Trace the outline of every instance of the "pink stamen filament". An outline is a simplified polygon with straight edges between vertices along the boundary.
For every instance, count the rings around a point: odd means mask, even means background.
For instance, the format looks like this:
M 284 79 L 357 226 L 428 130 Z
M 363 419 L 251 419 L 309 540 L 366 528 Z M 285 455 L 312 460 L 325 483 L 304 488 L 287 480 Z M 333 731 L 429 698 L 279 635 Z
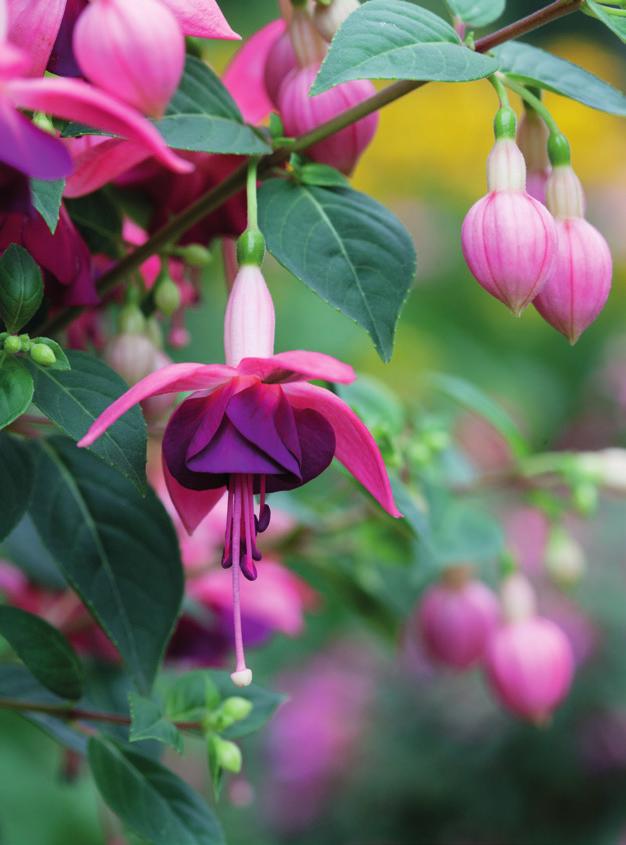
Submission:
M 239 555 L 241 532 L 241 510 L 244 479 L 236 475 L 233 485 L 233 520 L 232 543 L 233 560 L 232 567 L 233 613 L 236 662 L 236 672 L 246 671 L 246 664 L 243 643 L 240 596 L 240 574 Z

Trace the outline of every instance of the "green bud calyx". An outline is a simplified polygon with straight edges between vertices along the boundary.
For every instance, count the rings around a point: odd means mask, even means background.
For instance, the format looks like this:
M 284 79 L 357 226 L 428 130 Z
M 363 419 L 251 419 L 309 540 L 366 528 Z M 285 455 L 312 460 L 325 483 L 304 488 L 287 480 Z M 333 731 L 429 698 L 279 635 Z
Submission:
M 517 122 L 517 118 L 514 110 L 507 106 L 502 106 L 496 114 L 494 121 L 494 133 L 497 140 L 506 139 L 514 139 L 516 134 Z
M 548 154 L 550 162 L 553 167 L 566 166 L 571 163 L 570 146 L 566 137 L 561 132 L 552 132 L 549 137 L 548 142 Z
M 245 264 L 252 265 L 261 266 L 265 255 L 265 240 L 260 230 L 249 228 L 240 237 L 237 242 L 237 254 L 238 262 L 241 266 Z
M 139 307 L 135 304 L 127 304 L 121 309 L 118 320 L 118 325 L 119 333 L 130 334 L 142 334 L 145 328 L 145 318 Z

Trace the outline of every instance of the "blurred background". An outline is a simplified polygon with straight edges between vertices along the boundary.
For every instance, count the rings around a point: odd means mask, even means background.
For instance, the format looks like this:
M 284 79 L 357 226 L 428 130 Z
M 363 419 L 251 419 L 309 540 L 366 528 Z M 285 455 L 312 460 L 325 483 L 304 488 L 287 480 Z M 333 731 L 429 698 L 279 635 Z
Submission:
M 421 592 L 438 572 L 420 544 L 383 520 L 368 517 L 340 471 L 334 471 L 283 506 L 293 527 L 279 554 L 310 588 L 303 615 L 251 653 L 257 682 L 290 696 L 271 724 L 243 744 L 244 773 L 227 781 L 218 807 L 230 845 L 505 845 L 615 845 L 626 842 L 626 532 L 624 501 L 603 497 L 594 516 L 569 515 L 567 525 L 584 549 L 588 570 L 578 584 L 563 591 L 548 583 L 543 567 L 545 525 L 535 503 L 519 490 L 478 491 L 468 496 L 482 514 L 467 552 L 482 578 L 494 580 L 496 555 L 506 542 L 537 582 L 544 611 L 562 625 L 573 645 L 578 667 L 571 694 L 549 724 L 537 727 L 518 722 L 493 702 L 479 670 L 458 675 L 433 666 L 425 655 L 414 617 Z M 334 311 L 270 260 L 267 273 L 277 307 L 277 349 L 314 348 L 344 359 L 394 393 L 370 383 L 383 412 L 366 403 L 393 467 L 395 419 L 412 430 L 416 475 L 425 482 L 458 481 L 507 466 L 507 446 L 489 424 L 451 404 L 428 386 L 427 374 L 440 371 L 465 379 L 507 409 L 536 450 L 626 447 L 626 133 L 620 120 L 550 94 L 544 99 L 572 144 L 573 163 L 587 191 L 590 219 L 609 239 L 615 263 L 614 288 L 605 311 L 573 349 L 530 308 L 519 321 L 482 290 L 463 265 L 459 229 L 468 206 L 485 191 L 485 161 L 492 143 L 491 123 L 497 102 L 488 82 L 460 85 L 432 84 L 383 110 L 377 138 L 360 163 L 353 184 L 392 209 L 412 233 L 418 256 L 417 279 L 401 318 L 393 361 L 383 366 L 364 332 Z M 70 779 L 57 746 L 17 716 L 0 714 L 0 844 L 5 845 L 101 845 L 111 827 L 87 778 Z M 528 38 L 623 88 L 626 68 L 618 40 L 588 17 L 576 14 Z M 181 355 L 188 360 L 220 360 L 225 290 L 219 266 L 210 272 L 201 306 L 188 316 L 193 345 Z M 273 0 L 222 1 L 227 18 L 245 36 L 276 15 Z M 174 766 L 202 792 L 211 794 L 201 745 Z M 504 23 L 533 10 L 538 4 L 509 1 Z M 233 49 L 221 45 L 210 48 L 209 58 L 218 69 L 224 67 Z

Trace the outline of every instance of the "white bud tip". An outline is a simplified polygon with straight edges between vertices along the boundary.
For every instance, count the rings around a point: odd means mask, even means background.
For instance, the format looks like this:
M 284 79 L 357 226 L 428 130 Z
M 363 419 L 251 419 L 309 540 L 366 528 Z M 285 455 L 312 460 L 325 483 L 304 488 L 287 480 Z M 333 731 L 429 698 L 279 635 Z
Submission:
M 241 670 L 233 672 L 230 677 L 234 684 L 236 686 L 240 688 L 246 687 L 250 685 L 252 681 L 252 671 L 248 668 Z

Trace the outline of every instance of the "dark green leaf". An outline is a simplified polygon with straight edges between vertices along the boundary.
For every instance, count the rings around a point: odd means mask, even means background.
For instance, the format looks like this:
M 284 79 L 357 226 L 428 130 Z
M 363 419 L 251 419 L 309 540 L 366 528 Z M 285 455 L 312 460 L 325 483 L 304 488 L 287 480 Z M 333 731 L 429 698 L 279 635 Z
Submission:
M 141 696 L 135 693 L 130 693 L 129 697 L 130 711 L 132 720 L 129 738 L 131 742 L 143 741 L 152 739 L 172 747 L 181 754 L 183 749 L 182 736 L 174 724 L 166 719 L 159 704 L 152 700 Z
M 386 361 L 391 357 L 394 335 L 400 311 L 407 297 L 415 272 L 416 257 L 410 235 L 394 215 L 374 200 L 351 189 L 333 190 L 312 186 L 300 185 L 281 179 L 274 179 L 264 183 L 259 193 L 260 224 L 269 249 L 275 258 L 327 302 L 358 323 L 368 331 L 381 357 Z
M 65 205 L 72 219 L 92 252 L 105 254 L 115 258 L 119 257 L 122 234 L 122 215 L 119 209 L 109 196 L 106 190 L 101 190 L 83 197 L 66 200 Z
M 33 179 L 31 181 L 31 191 L 34 206 L 44 219 L 52 234 L 54 234 L 58 223 L 63 191 L 65 187 L 65 179 L 48 181 Z
M 62 590 L 67 585 L 56 563 L 41 541 L 30 515 L 26 513 L 19 523 L 2 544 L 1 551 L 3 557 L 7 558 L 26 574 L 31 581 L 48 589 L 55 590 Z
M 599 20 L 615 34 L 619 37 L 622 42 L 626 43 L 626 17 L 623 9 L 617 9 L 612 6 L 606 6 L 600 2 L 595 2 L 595 0 L 587 0 L 583 5 L 583 10 Z
M 498 19 L 503 14 L 505 7 L 505 0 L 446 0 L 448 6 L 453 14 L 464 23 L 470 26 L 477 27 L 483 27 Z
M 0 496 L 0 540 L 4 540 L 13 530 L 23 516 L 29 502 L 34 479 L 34 470 L 33 463 L 29 450 L 22 441 L 6 433 L 0 433 L 0 477 L 2 481 Z
M 0 258 L 0 315 L 10 333 L 16 333 L 25 326 L 38 310 L 43 298 L 43 284 L 41 271 L 36 262 L 24 248 L 16 244 L 11 244 Z
M 391 476 L 391 483 L 395 501 L 398 508 L 403 515 L 405 522 L 416 536 L 420 537 L 427 534 L 428 530 L 428 521 L 425 502 L 418 501 L 411 489 L 395 476 Z
M 467 504 L 454 502 L 449 504 L 433 522 L 427 542 L 438 566 L 442 567 L 463 562 L 478 562 L 496 559 L 503 549 L 503 535 L 499 522 L 492 516 Z
M 32 498 L 31 513 L 41 537 L 71 585 L 117 647 L 140 690 L 149 690 L 179 612 L 183 593 L 183 575 L 176 533 L 162 505 L 152 492 L 143 499 L 132 484 L 92 455 L 63 438 L 53 438 L 39 443 L 35 490 Z
M 6 427 L 25 412 L 33 400 L 33 379 L 21 360 L 10 357 L 5 353 L 0 353 L 0 429 Z
M 570 98 L 596 109 L 618 115 L 626 116 L 626 97 L 622 92 L 580 67 L 540 49 L 524 43 L 511 41 L 497 48 L 495 52 L 500 63 L 500 69 L 525 83 L 545 89 Z
M 34 402 L 40 410 L 74 440 L 80 439 L 99 415 L 128 388 L 125 382 L 104 363 L 92 356 L 81 352 L 69 351 L 67 357 L 72 368 L 66 372 L 52 367 L 41 367 L 31 362 L 27 362 L 35 384 Z M 146 447 L 146 426 L 139 407 L 135 407 L 108 429 L 89 449 L 93 453 L 127 477 L 142 491 L 146 489 L 145 475 Z
M 194 57 L 188 55 L 183 78 L 179 87 L 168 107 L 165 116 L 155 124 L 170 147 L 185 150 L 237 154 L 260 154 L 270 152 L 270 148 L 251 127 L 245 124 L 236 104 L 218 77 L 205 63 Z
M 345 188 L 349 187 L 349 182 L 345 175 L 329 165 L 312 162 L 303 165 L 297 169 L 297 177 L 300 182 L 307 185 L 316 185 L 321 187 L 336 188 Z
M 515 423 L 503 409 L 474 385 L 462 379 L 444 374 L 434 374 L 429 377 L 429 382 L 438 390 L 485 419 L 505 438 L 515 457 L 522 458 L 528 454 L 529 450 L 528 444 Z
M 20 659 L 39 682 L 58 696 L 69 699 L 80 699 L 83 691 L 83 668 L 74 651 L 64 636 L 55 628 L 41 618 L 14 607 L 0 605 L 0 634 L 10 645 Z
M 284 695 L 267 690 L 254 684 L 244 688 L 235 688 L 228 672 L 220 671 L 210 671 L 210 677 L 217 687 L 222 697 L 227 698 L 234 695 L 247 699 L 252 703 L 253 707 L 248 717 L 235 723 L 223 731 L 222 735 L 226 738 L 231 739 L 239 738 L 258 731 L 273 715 L 281 703 L 287 699 Z
M 444 20 L 418 5 L 402 0 L 370 0 L 349 16 L 336 35 L 311 91 L 312 94 L 319 94 L 343 82 L 356 79 L 403 79 L 421 81 L 469 81 L 487 76 L 498 70 L 498 62 L 491 57 L 477 53 L 462 44 L 455 30 Z
M 147 840 L 153 845 L 223 845 L 224 838 L 215 816 L 197 794 L 173 773 L 161 765 L 136 752 L 111 741 L 93 737 L 89 742 L 89 760 L 97 787 L 110 808 L 132 832 Z

